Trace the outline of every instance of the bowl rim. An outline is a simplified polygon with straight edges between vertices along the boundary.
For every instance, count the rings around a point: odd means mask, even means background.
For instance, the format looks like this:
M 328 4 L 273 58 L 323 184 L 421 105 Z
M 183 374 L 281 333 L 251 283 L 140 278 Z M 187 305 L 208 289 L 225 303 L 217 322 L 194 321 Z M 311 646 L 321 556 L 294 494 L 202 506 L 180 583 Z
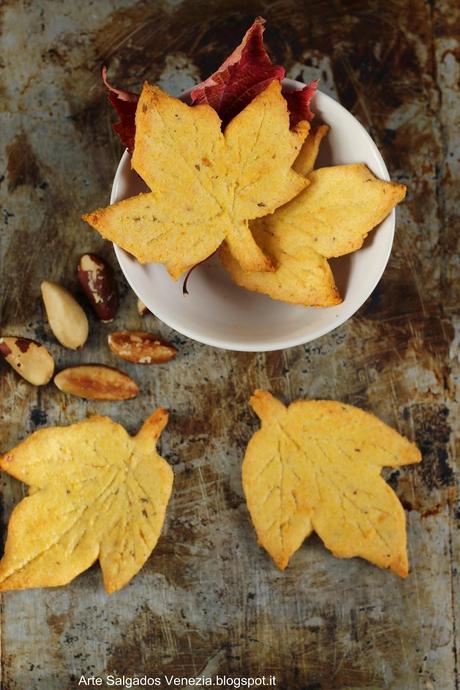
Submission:
M 353 303 L 339 315 L 334 323 L 326 324 L 316 330 L 314 335 L 299 335 L 283 338 L 276 342 L 263 344 L 259 342 L 241 341 L 236 337 L 232 340 L 226 340 L 202 334 L 180 323 L 166 311 L 156 305 L 152 308 L 148 305 L 149 299 L 141 294 L 131 274 L 128 261 L 132 258 L 117 244 L 113 243 L 115 255 L 122 271 L 129 285 L 136 295 L 141 299 L 157 318 L 180 334 L 202 344 L 226 350 L 248 352 L 265 352 L 282 350 L 312 342 L 321 337 L 335 330 L 353 316 L 363 305 L 375 289 L 379 282 L 387 265 L 392 249 L 395 231 L 395 210 L 394 208 L 385 220 L 389 222 L 386 232 L 388 237 L 386 251 L 382 255 L 380 263 L 368 288 L 360 298 L 360 302 L 357 306 Z M 318 89 L 319 93 L 326 103 L 331 102 L 334 108 L 353 118 L 357 126 L 370 148 L 378 170 L 374 169 L 375 175 L 386 181 L 390 181 L 389 171 L 377 146 L 368 132 L 358 119 L 340 103 L 329 95 Z M 120 159 L 113 180 L 110 198 L 110 204 L 117 203 L 120 180 L 131 157 L 126 149 Z M 298 90 L 303 88 L 305 84 L 297 80 L 286 78 L 281 81 L 282 86 Z M 191 93 L 191 89 L 182 93 L 179 98 L 186 102 Z

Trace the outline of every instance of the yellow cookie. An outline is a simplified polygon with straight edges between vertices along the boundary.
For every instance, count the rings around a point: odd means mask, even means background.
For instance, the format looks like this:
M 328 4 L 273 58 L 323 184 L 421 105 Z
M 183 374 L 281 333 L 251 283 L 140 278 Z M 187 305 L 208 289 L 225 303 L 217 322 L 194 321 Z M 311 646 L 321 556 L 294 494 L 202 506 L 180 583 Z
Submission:
M 326 136 L 330 129 L 328 125 L 321 124 L 315 130 L 310 131 L 301 149 L 297 158 L 294 163 L 294 170 L 305 177 L 313 170 L 319 151 L 320 146 L 322 139 Z
M 245 270 L 272 270 L 272 264 L 256 244 L 248 227 L 248 221 L 270 213 L 291 199 L 305 187 L 306 180 L 292 168 L 309 128 L 308 123 L 302 122 L 290 131 L 288 109 L 278 81 L 274 81 L 221 131 L 221 123 L 215 111 L 209 105 L 189 106 L 156 87 L 145 84 L 136 111 L 136 134 L 132 165 L 152 191 L 88 214 L 83 218 L 105 237 L 115 242 L 135 256 L 141 262 L 163 262 L 174 278 L 206 258 L 226 240 L 232 254 Z
M 237 284 L 248 289 L 264 293 L 275 299 L 310 306 L 329 306 L 342 302 L 326 258 L 343 256 L 359 249 L 368 233 L 386 217 L 396 204 L 404 198 L 406 189 L 404 185 L 378 180 L 363 163 L 318 169 L 307 176 L 309 184 L 299 195 L 270 215 L 253 221 L 250 225 L 255 240 L 267 256 L 271 257 L 275 269 L 271 274 L 245 270 L 233 258 L 225 244 L 220 253 L 223 264 Z
M 65 585 L 99 559 L 106 589 L 110 594 L 127 584 L 149 557 L 159 538 L 172 488 L 173 476 L 171 468 L 156 452 L 156 442 L 168 419 L 168 413 L 160 408 L 149 417 L 135 437 L 130 437 L 123 427 L 106 417 L 96 417 L 65 427 L 52 427 L 39 430 L 0 458 L 0 468 L 29 486 L 29 495 L 16 506 L 10 519 L 4 556 L 0 563 L 0 591 Z
M 290 558 L 314 530 L 336 557 L 345 558 L 359 556 L 383 568 L 387 568 L 404 578 L 408 572 L 405 520 L 405 513 L 396 495 L 380 476 L 381 468 L 387 466 L 394 467 L 419 462 L 421 457 L 417 447 L 372 415 L 352 406 L 333 401 L 296 401 L 287 408 L 267 391 L 255 391 L 250 403 L 262 422 L 262 428 L 254 434 L 248 445 L 243 464 L 243 486 L 249 510 L 259 541 L 281 570 L 286 567 Z

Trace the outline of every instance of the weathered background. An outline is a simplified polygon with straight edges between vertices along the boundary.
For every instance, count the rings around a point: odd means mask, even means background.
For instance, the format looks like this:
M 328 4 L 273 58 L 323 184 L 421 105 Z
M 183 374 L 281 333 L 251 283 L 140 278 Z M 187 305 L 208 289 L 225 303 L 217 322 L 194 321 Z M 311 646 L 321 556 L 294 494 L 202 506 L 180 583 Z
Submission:
M 123 305 L 116 328 L 150 328 L 173 340 L 181 352 L 176 361 L 156 368 L 125 367 L 142 385 L 142 393 L 134 402 L 98 405 L 67 397 L 51 385 L 39 390 L 20 380 L 5 364 L 0 367 L 0 450 L 5 450 L 41 425 L 74 422 L 93 412 L 107 413 L 134 432 L 146 414 L 159 403 L 173 412 L 161 442 L 162 453 L 174 466 L 176 484 L 164 534 L 148 564 L 126 589 L 110 598 L 104 594 L 97 566 L 65 588 L 4 594 L 1 605 L 2 689 L 74 689 L 80 673 L 276 674 L 282 690 L 328 690 L 332 689 L 453 690 L 459 687 L 458 670 L 460 512 L 456 503 L 454 452 L 460 336 L 458 262 L 458 139 L 458 14 L 455 0 L 241 1 L 26 0 L 1 3 L 0 325 L 2 333 L 33 336 L 45 342 L 61 367 L 79 361 L 116 362 L 105 346 L 108 327 L 91 320 L 91 338 L 81 355 L 59 349 L 44 320 L 39 295 L 40 280 L 55 279 L 75 290 L 75 262 L 82 251 L 98 251 L 115 264 L 112 249 L 79 220 L 81 212 L 106 203 L 121 150 L 110 128 L 111 116 L 100 81 L 100 66 L 107 63 L 113 83 L 135 88 L 146 78 L 177 94 L 211 72 L 233 48 L 258 13 L 268 19 L 267 42 L 274 59 L 288 68 L 288 76 L 305 80 L 320 75 L 323 90 L 335 96 L 361 120 L 380 146 L 393 178 L 409 184 L 409 197 L 398 213 L 397 235 L 390 263 L 378 288 L 354 318 L 333 333 L 309 345 L 271 354 L 238 354 L 211 349 L 177 335 L 150 316 L 143 323 L 137 315 L 134 297 L 119 274 Z M 243 450 L 257 423 L 246 403 L 254 387 L 268 387 L 287 401 L 303 396 L 334 398 L 366 408 L 418 442 L 425 458 L 420 466 L 387 474 L 407 510 L 412 573 L 405 582 L 360 560 L 337 561 L 312 537 L 295 556 L 287 572 L 280 574 L 256 542 L 242 495 L 239 471 Z M 2 475 L 3 533 L 12 507 L 25 494 L 25 487 Z

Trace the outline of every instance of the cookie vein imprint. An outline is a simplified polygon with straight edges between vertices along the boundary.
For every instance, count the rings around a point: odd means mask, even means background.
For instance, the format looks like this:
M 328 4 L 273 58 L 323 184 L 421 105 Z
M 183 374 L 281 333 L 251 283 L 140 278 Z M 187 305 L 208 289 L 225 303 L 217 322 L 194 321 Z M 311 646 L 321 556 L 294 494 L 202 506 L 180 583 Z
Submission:
M 147 419 L 136 436 L 130 437 L 123 427 L 106 417 L 97 416 L 66 427 L 52 427 L 39 430 L 0 458 L 0 468 L 29 486 L 29 495 L 16 506 L 10 519 L 4 556 L 0 563 L 0 591 L 65 585 L 99 559 L 106 591 L 111 593 L 123 587 L 142 567 L 157 543 L 163 524 L 173 482 L 173 474 L 169 464 L 156 453 L 156 442 L 168 419 L 168 413 L 160 408 Z
M 281 85 L 276 79 L 222 130 L 218 114 L 208 105 L 190 106 L 147 83 L 143 87 L 136 113 L 136 132 L 132 166 L 152 191 L 85 215 L 84 219 L 106 238 L 115 242 L 135 256 L 141 262 L 163 262 L 174 278 L 209 256 L 225 241 L 232 255 L 244 270 L 271 271 L 275 267 L 255 241 L 249 228 L 248 221 L 270 214 L 301 192 L 310 182 L 292 168 L 310 127 L 309 122 L 303 121 L 290 130 L 287 103 L 281 93 Z
M 343 558 L 359 556 L 383 568 L 388 568 L 403 578 L 409 573 L 406 542 L 405 513 L 396 495 L 379 474 L 384 466 L 396 467 L 421 461 L 420 453 L 416 446 L 372 415 L 355 407 L 334 401 L 296 401 L 287 408 L 267 391 L 256 391 L 249 402 L 263 423 L 261 429 L 255 433 L 248 445 L 243 464 L 243 485 L 249 510 L 260 544 L 266 549 L 280 569 L 284 569 L 294 553 L 314 530 L 335 556 Z

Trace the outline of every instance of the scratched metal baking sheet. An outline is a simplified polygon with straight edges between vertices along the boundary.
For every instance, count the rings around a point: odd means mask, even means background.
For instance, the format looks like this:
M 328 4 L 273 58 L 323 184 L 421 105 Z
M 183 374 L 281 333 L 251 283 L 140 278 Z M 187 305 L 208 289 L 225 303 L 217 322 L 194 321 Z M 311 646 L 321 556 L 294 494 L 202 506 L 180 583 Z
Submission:
M 84 251 L 99 252 L 115 265 L 112 248 L 80 221 L 81 212 L 106 204 L 121 149 L 111 130 L 111 117 L 99 77 L 101 64 L 109 65 L 112 82 L 136 89 L 146 77 L 176 95 L 210 73 L 228 54 L 258 13 L 268 19 L 267 42 L 273 57 L 295 79 L 321 78 L 321 86 L 354 113 L 377 141 L 394 179 L 409 185 L 409 196 L 398 212 L 396 241 L 388 267 L 375 293 L 352 319 L 331 334 L 305 346 L 268 354 L 240 354 L 216 350 L 185 339 L 151 317 L 138 318 L 134 296 L 118 273 L 123 299 L 117 329 L 146 327 L 173 341 L 180 353 L 174 362 L 155 368 L 125 367 L 142 385 L 142 395 L 127 404 L 92 403 L 68 397 L 50 385 L 41 390 L 29 386 L 4 365 L 0 366 L 0 450 L 5 450 L 40 426 L 70 423 L 96 411 L 113 417 L 134 432 L 151 409 L 160 404 L 172 410 L 171 421 L 161 440 L 161 452 L 175 468 L 175 489 L 162 538 L 142 572 L 122 591 L 108 598 L 96 566 L 65 588 L 4 594 L 1 605 L 1 687 L 5 690 L 71 690 L 81 675 L 173 673 L 179 676 L 275 674 L 282 690 L 380 689 L 405 690 L 453 690 L 458 687 L 458 593 L 459 513 L 456 501 L 455 443 L 458 420 L 460 292 L 458 248 L 459 169 L 458 10 L 449 0 L 373 1 L 224 1 L 40 0 L 1 2 L 0 99 L 0 332 L 36 337 L 52 350 L 60 367 L 82 361 L 116 362 L 105 346 L 108 327 L 91 320 L 91 337 L 81 355 L 58 348 L 44 319 L 38 290 L 41 279 L 54 279 L 73 287 L 76 258 Z M 405 582 L 360 560 L 336 561 L 313 536 L 299 551 L 285 573 L 278 572 L 256 542 L 242 495 L 240 465 L 245 445 L 257 423 L 246 402 L 254 387 L 269 388 L 288 402 L 299 397 L 335 398 L 370 410 L 419 444 L 425 458 L 420 466 L 386 473 L 407 511 L 412 574 Z M 3 537 L 12 507 L 26 493 L 22 484 L 1 475 Z

